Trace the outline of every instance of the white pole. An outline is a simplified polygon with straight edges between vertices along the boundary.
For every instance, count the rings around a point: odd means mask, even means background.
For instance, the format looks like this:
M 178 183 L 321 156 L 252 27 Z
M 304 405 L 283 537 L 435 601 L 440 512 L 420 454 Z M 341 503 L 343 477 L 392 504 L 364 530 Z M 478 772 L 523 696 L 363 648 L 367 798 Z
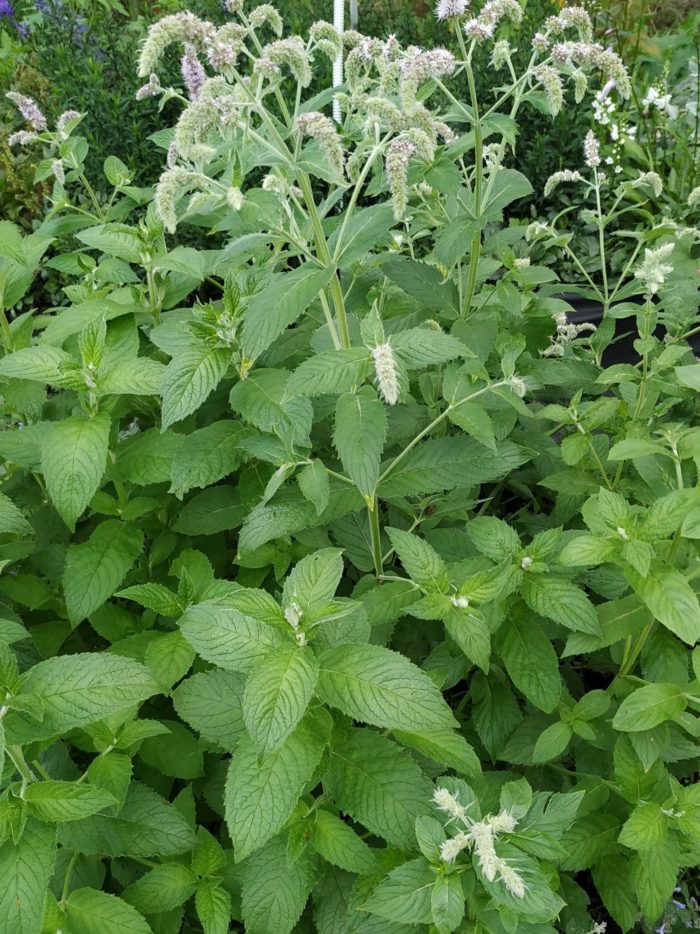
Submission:
M 344 0 L 334 0 L 334 25 L 336 30 L 342 35 L 344 31 Z M 333 64 L 333 87 L 336 88 L 343 84 L 343 53 L 342 48 Z M 341 113 L 338 101 L 334 97 L 333 104 L 333 116 L 337 123 L 341 121 Z
M 357 29 L 359 17 L 358 14 L 358 0 L 350 0 L 350 23 L 351 29 Z

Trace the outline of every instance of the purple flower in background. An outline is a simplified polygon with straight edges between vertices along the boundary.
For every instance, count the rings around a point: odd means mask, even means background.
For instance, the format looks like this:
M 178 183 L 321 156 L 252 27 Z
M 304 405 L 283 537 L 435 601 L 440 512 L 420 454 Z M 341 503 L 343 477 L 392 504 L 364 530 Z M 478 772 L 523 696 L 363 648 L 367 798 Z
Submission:
M 0 17 L 8 17 L 14 20 L 14 11 L 10 3 L 6 0 L 0 0 Z

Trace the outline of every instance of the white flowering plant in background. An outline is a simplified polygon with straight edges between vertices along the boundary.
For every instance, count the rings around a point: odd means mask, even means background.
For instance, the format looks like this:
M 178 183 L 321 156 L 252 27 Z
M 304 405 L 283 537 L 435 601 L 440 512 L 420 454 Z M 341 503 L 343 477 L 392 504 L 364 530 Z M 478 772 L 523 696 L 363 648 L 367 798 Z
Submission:
M 137 186 L 119 159 L 107 158 L 99 187 L 86 177 L 82 115 L 68 110 L 53 125 L 30 98 L 9 92 L 21 120 L 11 143 L 43 147 L 36 179 L 52 184 L 47 218 L 31 235 L 0 223 L 0 459 L 0 934 L 242 932 L 249 934 L 408 934 L 416 929 L 439 934 L 601 934 L 612 921 L 624 931 L 646 931 L 690 900 L 700 860 L 698 772 L 700 516 L 699 365 L 689 343 L 700 328 L 695 234 L 649 208 L 668 180 L 649 168 L 629 176 L 611 171 L 596 127 L 581 140 L 581 158 L 546 183 L 555 215 L 511 225 L 508 210 L 532 188 L 518 168 L 518 124 L 533 108 L 550 113 L 632 90 L 624 62 L 596 38 L 585 10 L 565 6 L 532 36 L 530 63 L 517 74 L 504 25 L 522 20 L 517 0 L 438 2 L 446 47 L 423 49 L 315 23 L 307 36 L 289 36 L 275 6 L 227 0 L 228 21 L 218 28 L 188 12 L 166 16 L 152 27 L 140 51 L 138 100 L 154 97 L 172 117 L 154 137 L 164 168 L 150 187 Z M 600 322 L 577 321 L 548 259 L 560 253 L 581 267 L 580 292 L 601 302 Z M 33 275 L 51 268 L 65 278 L 60 307 L 25 307 Z M 578 257 L 569 227 L 575 210 L 594 231 L 599 275 Z M 313 75 L 343 52 L 344 86 L 309 97 Z M 634 334 L 633 361 L 604 367 L 618 325 Z M 472 66 L 478 51 L 493 62 L 494 89 L 478 96 Z M 614 238 L 623 231 L 632 245 L 622 270 L 608 269 Z M 182 83 L 167 86 L 163 61 L 180 61 Z

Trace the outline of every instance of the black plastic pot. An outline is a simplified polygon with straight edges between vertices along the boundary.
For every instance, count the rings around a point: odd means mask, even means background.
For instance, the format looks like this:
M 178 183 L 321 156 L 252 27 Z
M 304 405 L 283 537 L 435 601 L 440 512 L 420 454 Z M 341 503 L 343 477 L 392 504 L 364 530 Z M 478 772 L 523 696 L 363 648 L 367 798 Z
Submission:
M 603 365 L 608 366 L 620 363 L 637 363 L 640 358 L 634 347 L 634 342 L 638 336 L 634 321 L 628 317 L 623 319 L 615 319 L 615 329 L 614 338 L 603 353 Z M 577 293 L 563 292 L 552 296 L 568 303 L 573 310 L 567 313 L 567 319 L 573 324 L 591 323 L 597 327 L 603 319 L 603 307 L 601 302 L 583 297 Z M 700 354 L 700 333 L 692 336 L 688 342 L 695 355 Z M 654 333 L 657 338 L 662 339 L 666 333 L 663 325 L 658 325 Z M 628 299 L 629 302 L 641 305 L 645 300 L 641 296 Z

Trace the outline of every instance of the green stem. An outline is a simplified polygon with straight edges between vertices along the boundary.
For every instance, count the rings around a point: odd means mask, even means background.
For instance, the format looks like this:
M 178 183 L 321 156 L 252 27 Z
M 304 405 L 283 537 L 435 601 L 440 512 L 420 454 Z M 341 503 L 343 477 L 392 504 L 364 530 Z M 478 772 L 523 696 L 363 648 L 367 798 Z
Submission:
M 597 212 L 597 220 L 601 265 L 601 269 L 603 281 L 604 307 L 603 311 L 604 317 L 607 315 L 610 297 L 608 285 L 606 253 L 605 244 L 605 223 L 603 217 L 600 193 L 600 183 L 597 168 L 593 168 L 594 175 Z
M 458 33 L 460 44 L 467 60 L 465 66 L 469 89 L 472 112 L 475 148 L 474 205 L 474 215 L 477 220 L 481 217 L 482 209 L 483 163 L 483 141 L 477 94 L 470 57 L 467 57 L 462 36 L 461 29 Z M 464 300 L 461 310 L 461 317 L 468 317 L 475 291 L 481 248 L 482 230 L 479 228 L 472 239 L 469 270 Z
M 67 866 L 64 881 L 60 902 L 61 906 L 65 906 L 69 893 L 69 889 L 73 871 L 79 855 L 79 851 L 74 851 Z
M 379 503 L 376 494 L 373 498 L 371 506 L 368 504 L 368 510 L 373 560 L 376 574 L 379 578 L 383 573 L 383 563 L 381 545 L 381 531 L 379 521 Z

